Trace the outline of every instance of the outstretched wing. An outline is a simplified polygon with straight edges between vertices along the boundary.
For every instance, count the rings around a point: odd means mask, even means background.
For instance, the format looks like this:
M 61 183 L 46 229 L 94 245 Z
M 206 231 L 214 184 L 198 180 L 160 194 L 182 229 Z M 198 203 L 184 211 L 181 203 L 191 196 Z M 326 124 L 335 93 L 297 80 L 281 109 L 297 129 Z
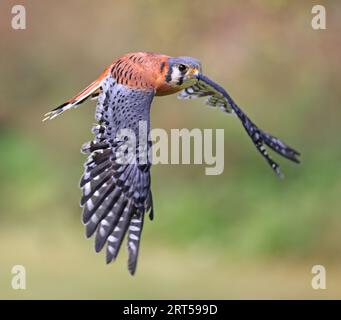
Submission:
M 232 109 L 223 95 L 215 90 L 208 84 L 202 81 L 199 81 L 192 86 L 187 88 L 186 88 L 179 93 L 178 96 L 179 99 L 193 99 L 197 98 L 206 97 L 205 103 L 212 107 L 218 107 L 224 111 L 228 113 L 232 113 Z
M 249 118 L 237 105 L 226 91 L 226 90 L 202 74 L 197 75 L 198 82 L 191 87 L 185 89 L 177 96 L 181 99 L 186 99 L 202 97 L 208 97 L 207 104 L 214 106 L 219 106 L 223 111 L 236 114 L 257 149 L 276 173 L 278 176 L 282 176 L 279 165 L 270 157 L 264 145 L 266 145 L 282 156 L 294 162 L 299 163 L 298 157 L 300 153 L 287 145 L 279 139 L 263 131 L 254 124 Z
M 150 106 L 154 95 L 153 91 L 133 89 L 117 83 L 110 74 L 101 84 L 102 90 L 99 96 L 96 111 L 96 119 L 98 123 L 92 130 L 96 139 L 83 145 L 82 152 L 89 154 L 85 166 L 85 170 L 80 183 L 83 193 L 81 203 L 83 207 L 83 221 L 86 227 L 87 238 L 95 234 L 95 249 L 98 253 L 106 244 L 106 260 L 108 264 L 117 257 L 124 237 L 128 234 L 127 244 L 129 257 L 128 262 L 128 268 L 131 274 L 135 273 L 139 249 L 140 240 L 145 213 L 149 212 L 152 219 L 152 196 L 150 188 L 150 163 L 148 159 L 148 152 L 151 146 L 147 139 L 150 128 Z

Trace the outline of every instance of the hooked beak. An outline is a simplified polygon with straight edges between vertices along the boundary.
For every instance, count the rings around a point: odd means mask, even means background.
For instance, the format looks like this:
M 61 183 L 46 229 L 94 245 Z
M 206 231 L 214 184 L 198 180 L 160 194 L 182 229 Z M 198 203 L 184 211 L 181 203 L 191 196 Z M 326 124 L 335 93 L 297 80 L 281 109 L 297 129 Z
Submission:
M 200 70 L 198 69 L 193 69 L 192 73 L 192 77 L 196 79 L 199 79 L 200 75 Z
M 193 69 L 192 74 L 194 77 L 198 77 L 197 76 L 199 73 L 199 69 Z

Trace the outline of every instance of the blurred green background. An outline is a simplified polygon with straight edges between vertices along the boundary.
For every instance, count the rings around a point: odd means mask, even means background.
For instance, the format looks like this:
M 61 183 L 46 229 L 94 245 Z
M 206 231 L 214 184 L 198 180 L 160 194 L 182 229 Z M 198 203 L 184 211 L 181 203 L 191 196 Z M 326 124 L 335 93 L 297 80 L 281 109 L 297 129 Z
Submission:
M 341 194 L 340 103 L 341 6 L 339 1 L 123 1 L 37 1 L 21 1 L 27 12 L 27 29 L 16 31 L 11 28 L 11 8 L 17 1 L 0 1 L 0 151 L 0 298 L 106 298 L 110 299 L 169 298 L 341 298 L 341 235 L 340 198 Z M 302 152 L 303 163 L 299 166 L 274 156 L 281 164 L 287 179 L 278 180 L 253 147 L 238 120 L 204 106 L 202 101 L 180 101 L 174 96 L 155 99 L 152 110 L 152 126 L 156 128 L 223 128 L 225 132 L 225 172 L 218 176 L 204 176 L 204 165 L 158 165 L 152 169 L 155 212 L 155 221 L 146 220 L 137 275 L 131 278 L 126 269 L 126 253 L 124 247 L 116 264 L 106 265 L 103 254 L 95 255 L 92 240 L 86 240 L 80 218 L 78 182 L 82 173 L 83 156 L 78 152 L 82 143 L 91 139 L 90 127 L 94 120 L 94 101 L 51 122 L 41 123 L 43 114 L 72 96 L 94 80 L 115 57 L 133 51 L 154 51 L 174 56 L 187 55 L 200 59 L 206 74 L 224 86 L 249 116 L 262 128 L 281 138 Z M 11 267 L 16 264 L 25 265 L 27 272 L 27 290 L 17 292 L 11 288 Z M 311 286 L 311 267 L 320 263 L 327 268 L 327 290 L 313 290 Z M 311 26 L 312 5 L 325 4 L 327 12 L 327 30 L 314 31 Z

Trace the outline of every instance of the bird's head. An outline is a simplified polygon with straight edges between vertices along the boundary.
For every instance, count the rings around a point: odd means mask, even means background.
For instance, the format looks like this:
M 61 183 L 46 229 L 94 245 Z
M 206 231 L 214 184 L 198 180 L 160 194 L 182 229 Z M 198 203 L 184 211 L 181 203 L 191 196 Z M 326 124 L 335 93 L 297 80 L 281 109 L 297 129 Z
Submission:
M 169 68 L 166 77 L 166 81 L 169 85 L 173 87 L 186 88 L 192 86 L 197 80 L 196 76 L 201 72 L 201 65 L 200 61 L 194 58 L 190 57 L 178 57 L 174 58 L 169 58 L 168 62 L 169 64 Z

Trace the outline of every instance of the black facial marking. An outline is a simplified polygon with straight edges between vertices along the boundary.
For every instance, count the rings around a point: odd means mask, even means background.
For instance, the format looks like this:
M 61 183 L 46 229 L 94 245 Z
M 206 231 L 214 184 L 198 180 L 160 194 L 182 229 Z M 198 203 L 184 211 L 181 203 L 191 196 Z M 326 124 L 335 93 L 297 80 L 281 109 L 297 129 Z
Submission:
M 160 73 L 164 73 L 163 72 L 165 66 L 165 62 L 162 62 L 160 68 Z
M 172 79 L 171 75 L 172 73 L 172 67 L 170 67 L 168 71 L 165 80 L 166 78 L 166 82 L 170 82 Z

